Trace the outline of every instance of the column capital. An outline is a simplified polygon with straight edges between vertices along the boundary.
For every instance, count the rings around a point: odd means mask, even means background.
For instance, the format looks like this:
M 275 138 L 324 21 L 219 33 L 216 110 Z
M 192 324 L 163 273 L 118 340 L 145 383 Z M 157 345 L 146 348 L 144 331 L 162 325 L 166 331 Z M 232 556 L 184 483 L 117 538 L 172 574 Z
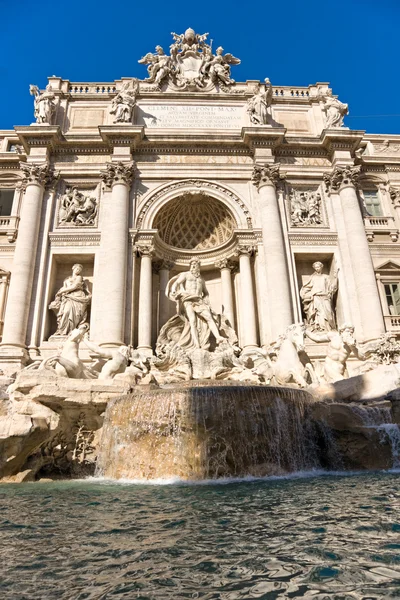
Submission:
M 231 261 L 229 258 L 223 258 L 221 259 L 216 261 L 215 264 L 216 267 L 221 270 L 225 269 L 229 269 L 227 270 L 232 271 L 235 267 L 235 266 Z
M 40 164 L 21 162 L 20 164 L 20 168 L 22 172 L 21 186 L 24 191 L 28 185 L 38 185 L 44 188 L 46 186 L 54 186 L 58 179 L 59 174 L 47 163 Z
M 148 257 L 152 258 L 155 254 L 155 250 L 154 246 L 150 245 L 136 245 L 135 248 L 140 258 L 141 257 Z
M 336 166 L 331 173 L 324 173 L 323 178 L 326 189 L 329 193 L 336 193 L 346 187 L 357 187 L 361 166 Z
M 238 245 L 235 251 L 235 256 L 240 256 L 242 255 L 250 257 L 252 255 L 256 252 L 256 246 L 252 245 Z
M 110 163 L 106 164 L 106 169 L 100 172 L 100 175 L 104 185 L 104 187 L 110 189 L 114 184 L 121 183 L 126 185 L 130 187 L 135 174 L 135 163 L 133 160 L 132 162 L 122 163 L 124 162 Z
M 284 179 L 284 175 L 280 173 L 280 164 L 265 164 L 263 165 L 259 164 L 255 164 L 253 169 L 252 178 L 252 182 L 257 188 L 259 190 L 264 186 L 271 186 L 276 187 L 278 183 Z

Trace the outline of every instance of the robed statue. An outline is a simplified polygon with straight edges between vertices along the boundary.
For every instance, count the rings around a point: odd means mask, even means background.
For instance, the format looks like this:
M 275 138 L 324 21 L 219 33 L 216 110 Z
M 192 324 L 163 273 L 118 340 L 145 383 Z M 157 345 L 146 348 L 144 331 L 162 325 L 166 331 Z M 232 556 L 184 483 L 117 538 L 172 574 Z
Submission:
M 337 289 L 337 272 L 333 272 L 332 276 L 323 273 L 323 265 L 319 260 L 313 264 L 314 272 L 304 284 L 300 291 L 300 296 L 302 300 L 307 324 L 310 329 L 314 331 L 330 331 L 336 329 L 335 315 L 333 305 L 333 299 Z
M 200 273 L 200 261 L 195 258 L 190 261 L 190 269 L 174 277 L 168 282 L 165 292 L 167 297 L 176 303 L 176 314 L 168 320 L 161 330 L 157 342 L 157 354 L 163 353 L 166 349 L 178 348 L 187 353 L 196 349 L 211 350 L 223 342 L 237 344 L 237 336 L 224 315 L 219 315 L 212 310 L 209 299 L 209 294 L 205 282 Z
M 75 329 L 87 322 L 87 313 L 91 298 L 91 294 L 88 289 L 87 282 L 82 276 L 83 268 L 82 264 L 77 264 L 72 267 L 72 275 L 68 277 L 64 280 L 63 285 L 57 292 L 54 300 L 50 303 L 49 308 L 55 312 L 57 319 L 57 329 L 54 335 L 67 335 Z

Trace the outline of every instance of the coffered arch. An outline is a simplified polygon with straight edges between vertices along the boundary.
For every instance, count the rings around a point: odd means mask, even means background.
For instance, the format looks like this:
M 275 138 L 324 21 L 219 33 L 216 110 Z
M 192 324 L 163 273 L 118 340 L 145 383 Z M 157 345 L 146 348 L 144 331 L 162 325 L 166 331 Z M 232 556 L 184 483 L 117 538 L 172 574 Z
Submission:
M 248 208 L 244 202 L 235 192 L 224 185 L 212 181 L 200 179 L 188 179 L 165 184 L 153 191 L 149 193 L 148 197 L 144 199 L 142 204 L 139 209 L 135 227 L 139 230 L 147 230 L 156 228 L 156 217 L 162 207 L 172 200 L 182 196 L 187 198 L 191 197 L 196 198 L 202 196 L 216 199 L 225 206 L 229 212 L 233 216 L 235 229 L 253 230 L 251 215 Z

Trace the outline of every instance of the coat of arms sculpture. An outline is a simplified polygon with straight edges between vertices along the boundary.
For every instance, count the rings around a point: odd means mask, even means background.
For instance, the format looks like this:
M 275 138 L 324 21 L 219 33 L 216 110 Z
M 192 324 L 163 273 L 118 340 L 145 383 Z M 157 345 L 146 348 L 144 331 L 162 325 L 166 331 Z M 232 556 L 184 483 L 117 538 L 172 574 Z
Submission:
M 236 83 L 231 77 L 230 66 L 240 64 L 240 59 L 236 58 L 231 54 L 223 54 L 223 47 L 218 47 L 214 55 L 212 49 L 212 42 L 207 44 L 208 33 L 200 35 L 190 28 L 182 34 L 172 33 L 174 41 L 170 47 L 170 54 L 166 55 L 161 46 L 155 46 L 156 53 L 149 53 L 139 60 L 138 63 L 148 65 L 148 72 L 149 76 L 145 81 L 156 84 L 157 88 L 161 90 L 163 84 L 168 83 L 177 88 L 190 91 L 202 90 L 207 91 L 215 87 L 226 92 Z

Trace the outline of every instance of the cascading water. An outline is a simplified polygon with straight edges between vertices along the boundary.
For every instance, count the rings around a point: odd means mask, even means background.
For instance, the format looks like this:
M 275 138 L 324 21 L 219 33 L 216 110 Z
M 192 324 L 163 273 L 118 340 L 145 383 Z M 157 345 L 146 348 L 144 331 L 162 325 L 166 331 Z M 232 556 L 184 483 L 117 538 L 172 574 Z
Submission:
M 295 389 L 229 384 L 220 385 L 200 383 L 136 392 L 131 395 L 112 401 L 107 408 L 97 467 L 97 475 L 111 478 L 144 479 L 170 478 L 193 479 L 273 475 L 323 467 L 337 468 L 338 464 L 332 464 L 337 456 L 332 435 L 322 422 L 315 422 L 312 416 L 313 397 L 307 392 Z
M 389 444 L 391 450 L 392 462 L 392 468 L 400 468 L 400 429 L 398 425 L 393 423 L 391 410 L 388 406 L 376 407 L 353 406 L 352 410 L 360 416 L 366 428 L 374 430 L 379 434 L 379 439 L 381 444 Z

